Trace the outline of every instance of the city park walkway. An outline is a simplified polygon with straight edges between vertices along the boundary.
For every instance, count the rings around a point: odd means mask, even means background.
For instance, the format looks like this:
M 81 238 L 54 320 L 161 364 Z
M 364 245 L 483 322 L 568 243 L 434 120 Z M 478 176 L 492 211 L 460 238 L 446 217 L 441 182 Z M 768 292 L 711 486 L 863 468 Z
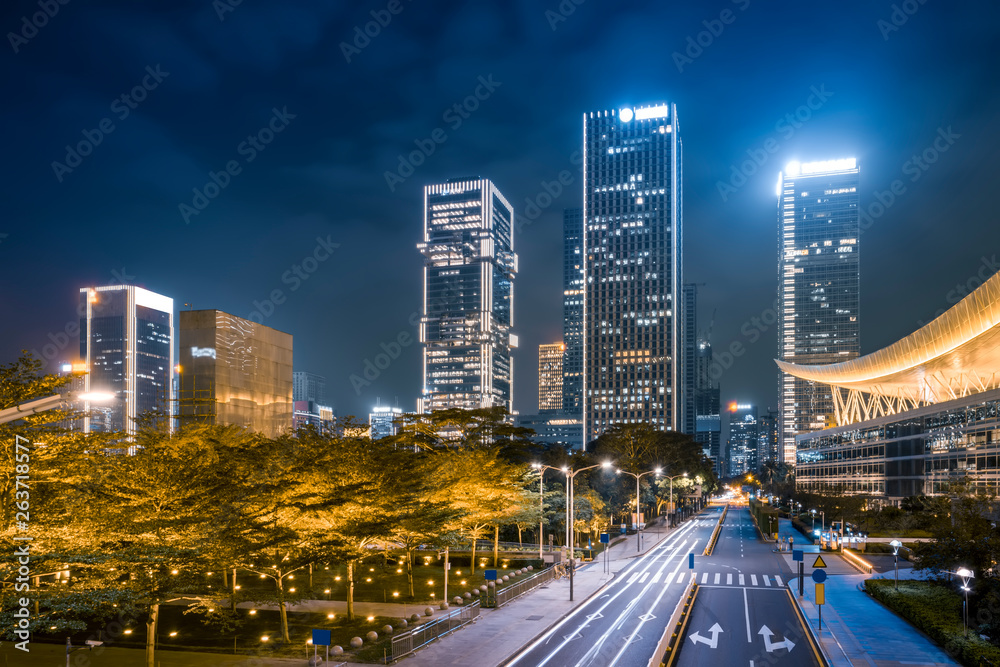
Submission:
M 811 565 L 819 551 L 818 545 L 809 545 L 788 519 L 779 519 L 779 539 L 792 537 L 795 548 L 802 548 L 806 553 L 804 597 L 798 598 L 798 577 L 789 582 L 803 612 L 834 667 L 884 667 L 957 665 L 941 648 L 907 622 L 872 598 L 860 588 L 864 580 L 874 577 L 893 577 L 892 558 L 885 559 L 881 565 L 889 567 L 887 573 L 871 575 L 860 573 L 835 553 L 822 553 L 828 577 L 825 583 L 825 603 L 822 609 L 822 631 L 818 630 L 819 610 L 815 603 L 815 585 L 810 577 Z M 922 573 L 913 571 L 909 562 L 901 561 L 900 578 L 921 578 Z M 786 553 L 785 560 L 796 573 L 798 564 L 793 562 L 791 553 Z

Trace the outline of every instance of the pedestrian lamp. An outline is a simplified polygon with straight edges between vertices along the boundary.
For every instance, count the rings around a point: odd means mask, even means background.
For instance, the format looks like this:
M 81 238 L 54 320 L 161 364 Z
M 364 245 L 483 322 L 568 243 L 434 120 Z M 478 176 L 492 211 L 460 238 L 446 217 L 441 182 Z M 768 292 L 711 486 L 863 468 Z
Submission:
M 573 543 L 574 539 L 574 522 L 575 518 L 574 495 L 574 480 L 576 475 L 581 472 L 595 468 L 602 467 L 607 469 L 612 467 L 613 463 L 609 461 L 574 470 L 566 466 L 561 468 L 567 478 L 569 490 L 568 515 L 568 523 L 567 527 L 568 535 L 569 556 L 570 590 L 570 601 L 573 601 L 574 566 L 575 560 L 575 551 Z
M 538 470 L 540 475 L 539 504 L 540 511 L 539 526 L 539 560 L 543 559 L 543 532 L 544 510 L 544 473 L 546 469 L 551 469 L 555 470 L 559 468 L 538 463 L 533 463 L 532 467 Z
M 673 479 L 680 477 L 687 477 L 689 473 L 685 472 L 680 474 L 672 476 L 668 476 L 667 478 L 670 482 L 669 491 L 669 495 L 671 507 L 673 511 L 671 513 L 671 522 L 673 525 L 675 519 L 676 511 L 676 507 L 673 500 L 672 487 Z
M 968 595 L 970 588 L 968 584 L 970 580 L 974 578 L 974 573 L 970 570 L 966 568 L 961 568 L 955 573 L 963 579 L 962 589 L 964 592 L 963 611 L 965 630 L 965 637 L 968 637 Z
M 658 467 L 656 469 L 638 474 L 626 471 L 620 469 L 616 470 L 616 474 L 626 474 L 635 477 L 636 481 L 636 523 L 637 545 L 637 553 L 641 552 L 640 519 L 640 481 L 641 477 L 650 474 L 661 475 L 662 469 Z
M 898 591 L 898 549 L 902 546 L 901 542 L 897 539 L 893 539 L 890 543 L 890 545 L 893 549 L 894 560 L 895 570 L 895 587 Z

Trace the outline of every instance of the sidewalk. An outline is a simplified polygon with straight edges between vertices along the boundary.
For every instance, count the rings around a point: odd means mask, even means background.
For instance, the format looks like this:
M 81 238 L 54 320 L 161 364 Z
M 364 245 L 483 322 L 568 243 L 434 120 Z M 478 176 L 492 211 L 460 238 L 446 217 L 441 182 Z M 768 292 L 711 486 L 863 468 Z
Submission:
M 867 595 L 859 586 L 869 575 L 859 573 L 834 553 L 823 553 L 829 576 L 825 583 L 825 603 L 822 607 L 822 631 L 818 631 L 819 610 L 815 603 L 815 585 L 810 576 L 812 569 L 806 562 L 806 575 L 803 598 L 798 598 L 798 579 L 793 579 L 789 584 L 805 616 L 834 667 L 889 667 L 922 665 L 931 666 L 957 665 L 943 650 L 908 623 Z M 794 535 L 797 540 L 801 536 L 791 525 L 790 521 L 782 519 L 779 524 L 779 536 Z M 785 554 L 786 561 L 797 571 L 797 564 L 792 565 L 791 554 Z M 900 569 L 901 578 L 911 572 Z M 877 576 L 886 578 L 890 573 Z
M 577 606 L 596 593 L 623 567 L 633 558 L 649 551 L 672 532 L 660 526 L 661 532 L 657 535 L 656 524 L 651 524 L 643 533 L 642 550 L 638 552 L 634 535 L 612 546 L 608 551 L 608 568 L 611 574 L 605 574 L 603 557 L 577 568 L 574 578 L 574 602 L 569 602 L 569 583 L 567 579 L 553 581 L 498 609 L 483 609 L 480 618 L 474 623 L 436 641 L 397 663 L 406 667 L 487 667 L 499 665 L 524 646 L 551 627 Z

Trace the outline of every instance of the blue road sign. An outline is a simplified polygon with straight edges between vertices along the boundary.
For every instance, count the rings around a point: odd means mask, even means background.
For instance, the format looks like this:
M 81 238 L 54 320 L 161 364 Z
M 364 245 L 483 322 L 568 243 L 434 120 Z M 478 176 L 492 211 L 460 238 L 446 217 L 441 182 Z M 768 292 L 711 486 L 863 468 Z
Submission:
M 331 630 L 327 629 L 312 629 L 312 642 L 314 646 L 328 646 L 332 645 L 331 636 Z
M 803 551 L 798 549 L 793 549 L 792 556 L 793 554 L 793 561 L 800 561 L 800 562 L 804 560 Z
M 694 557 L 695 559 L 694 553 L 689 553 L 689 569 L 693 569 L 694 567 Z
M 604 544 L 608 544 L 610 540 L 610 538 L 609 533 L 601 533 L 600 536 L 600 543 Z
M 818 569 L 814 569 L 811 575 L 814 582 L 819 583 L 824 582 L 827 578 L 827 574 L 825 570 L 820 568 L 816 568 Z
M 485 579 L 489 581 L 496 581 L 498 577 L 497 576 L 497 570 L 493 569 L 489 569 L 484 571 Z

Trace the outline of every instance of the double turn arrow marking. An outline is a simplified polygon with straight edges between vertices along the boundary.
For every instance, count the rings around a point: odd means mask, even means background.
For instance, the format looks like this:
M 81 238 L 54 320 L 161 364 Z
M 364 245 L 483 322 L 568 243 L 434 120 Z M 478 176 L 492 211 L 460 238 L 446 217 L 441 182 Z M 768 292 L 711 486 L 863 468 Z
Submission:
M 765 650 L 770 653 L 778 649 L 785 648 L 790 652 L 795 645 L 790 639 L 786 638 L 779 642 L 772 642 L 771 638 L 774 633 L 764 624 L 758 633 L 763 636 L 765 643 Z
M 696 644 L 700 642 L 709 646 L 709 648 L 713 649 L 717 648 L 718 642 L 718 635 L 724 631 L 719 624 L 715 623 L 708 631 L 712 635 L 711 639 L 706 638 L 697 633 L 698 632 L 691 634 L 689 638 Z

